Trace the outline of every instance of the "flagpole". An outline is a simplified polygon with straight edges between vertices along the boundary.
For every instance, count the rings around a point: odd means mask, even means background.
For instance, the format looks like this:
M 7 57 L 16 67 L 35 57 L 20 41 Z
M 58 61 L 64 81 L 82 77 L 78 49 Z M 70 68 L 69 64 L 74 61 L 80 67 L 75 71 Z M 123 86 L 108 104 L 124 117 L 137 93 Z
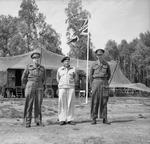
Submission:
M 88 63 L 89 59 L 89 36 L 90 38 L 89 32 L 89 28 L 88 26 L 88 30 L 87 41 L 87 57 L 86 70 L 86 99 L 85 103 L 87 104 L 88 102 L 88 95 L 89 89 L 88 91 L 89 87 L 88 88 L 89 84 L 88 86 L 89 81 L 89 77 L 88 79 L 89 75 L 88 73 L 89 71 L 89 67 Z
M 78 33 L 74 33 L 75 37 L 68 42 L 66 43 L 68 44 L 72 42 L 75 42 L 79 40 L 78 34 L 79 35 L 85 35 L 84 32 L 84 30 L 88 29 L 87 30 L 87 35 L 86 33 L 87 37 L 87 54 L 86 69 L 86 90 L 85 95 L 86 93 L 86 98 L 85 102 L 87 105 L 88 101 L 88 94 L 89 90 L 87 89 L 89 89 L 88 85 L 89 81 L 88 76 L 89 78 L 89 73 L 88 75 L 89 69 L 88 65 L 89 61 L 88 63 L 89 59 L 89 48 L 90 44 L 88 43 L 90 43 L 90 39 L 89 28 L 87 24 L 88 23 L 89 25 L 89 17 L 87 14 L 87 21 L 84 21 L 83 25 L 80 27 L 82 28 L 80 28 Z M 78 57 L 77 59 L 77 68 L 78 66 Z
M 77 56 L 77 69 L 79 66 L 79 60 Z

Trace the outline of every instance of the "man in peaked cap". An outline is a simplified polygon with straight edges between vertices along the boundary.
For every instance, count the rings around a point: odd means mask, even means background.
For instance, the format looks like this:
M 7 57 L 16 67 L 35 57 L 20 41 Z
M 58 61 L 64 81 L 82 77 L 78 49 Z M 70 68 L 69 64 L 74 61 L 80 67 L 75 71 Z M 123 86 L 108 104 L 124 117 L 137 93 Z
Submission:
M 26 98 L 24 110 L 24 120 L 26 127 L 31 127 L 32 112 L 33 106 L 34 104 L 34 114 L 35 122 L 37 126 L 42 125 L 42 118 L 41 107 L 43 98 L 43 94 L 45 79 L 45 68 L 40 64 L 41 60 L 41 54 L 39 50 L 35 50 L 31 55 L 32 63 L 28 64 L 26 68 L 23 73 L 22 78 L 22 82 L 25 86 L 25 96 Z
M 105 51 L 104 49 L 97 49 L 95 52 L 95 54 L 99 53 L 103 53 L 104 55 Z
M 63 63 L 63 66 L 58 69 L 57 72 L 57 79 L 59 91 L 58 110 L 58 116 L 60 123 L 60 125 L 69 124 L 73 125 L 75 124 L 73 120 L 74 120 L 74 107 L 75 89 L 75 83 L 77 76 L 76 77 L 76 72 L 74 67 L 70 66 L 70 57 L 66 56 L 60 61 Z
M 108 94 L 108 80 L 109 80 L 111 75 L 110 68 L 109 64 L 104 60 L 103 56 L 105 51 L 103 49 L 99 49 L 95 51 L 96 57 L 97 57 L 97 61 L 93 64 L 90 70 L 90 81 L 92 89 L 92 93 L 91 108 L 91 113 L 92 123 L 90 124 L 95 124 L 97 123 L 96 119 L 98 118 L 98 114 L 99 112 L 99 117 L 103 119 L 103 123 L 106 124 L 111 124 L 108 122 L 107 115 L 107 110 Z
M 61 63 L 62 63 L 66 60 L 70 61 L 70 57 L 66 56 L 63 58 L 62 57 Z
M 41 58 L 41 53 L 40 49 L 35 49 L 31 54 L 31 59 L 32 59 L 37 56 L 37 57 Z

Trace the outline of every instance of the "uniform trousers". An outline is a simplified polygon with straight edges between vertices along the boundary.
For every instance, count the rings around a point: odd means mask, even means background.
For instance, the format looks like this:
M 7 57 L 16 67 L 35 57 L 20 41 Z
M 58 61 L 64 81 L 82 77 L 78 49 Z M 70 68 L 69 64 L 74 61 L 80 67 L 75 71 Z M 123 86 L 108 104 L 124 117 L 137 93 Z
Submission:
M 35 123 L 40 123 L 42 122 L 42 118 L 41 107 L 43 99 L 43 90 L 42 88 L 38 88 L 30 85 L 31 84 L 27 84 L 25 91 L 25 96 L 26 98 L 24 110 L 24 119 L 26 124 L 30 124 L 31 122 L 32 116 L 32 112 L 33 106 L 34 104 L 34 113 Z
M 73 121 L 74 119 L 74 107 L 75 93 L 75 89 L 73 88 L 59 88 L 59 93 L 58 108 L 58 115 L 59 121 Z
M 92 83 L 92 93 L 91 108 L 91 118 L 94 119 L 98 118 L 99 115 L 99 118 L 107 119 L 107 109 L 108 95 L 109 97 L 108 93 L 108 89 L 104 89 L 108 86 L 108 82 L 106 80 L 100 79 L 94 79 Z

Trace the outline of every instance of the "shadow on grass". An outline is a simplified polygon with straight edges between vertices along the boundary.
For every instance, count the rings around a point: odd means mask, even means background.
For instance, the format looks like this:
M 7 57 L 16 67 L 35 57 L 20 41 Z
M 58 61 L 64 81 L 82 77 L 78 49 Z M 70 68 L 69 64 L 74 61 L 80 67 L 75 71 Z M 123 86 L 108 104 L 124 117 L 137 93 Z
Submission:
M 45 125 L 59 125 L 59 120 L 53 121 L 55 120 L 47 120 L 46 122 L 47 124 Z M 81 121 L 74 121 L 75 123 L 76 124 L 89 123 L 92 121 L 90 120 L 83 120 Z
M 109 120 L 110 124 L 115 123 L 123 123 L 135 121 L 135 119 L 123 119 L 121 120 L 116 120 L 110 121 Z M 46 122 L 47 124 L 45 125 L 59 125 L 59 121 L 57 120 L 55 121 L 51 120 L 47 120 Z M 78 120 L 74 121 L 76 124 L 80 124 L 89 123 L 90 125 L 91 121 L 90 119 L 86 119 L 88 120 L 85 120 L 77 121 Z M 102 120 L 97 120 L 97 124 L 102 123 Z
M 124 119 L 120 120 L 114 120 L 110 122 L 112 123 L 123 123 L 127 122 L 136 121 L 133 119 Z

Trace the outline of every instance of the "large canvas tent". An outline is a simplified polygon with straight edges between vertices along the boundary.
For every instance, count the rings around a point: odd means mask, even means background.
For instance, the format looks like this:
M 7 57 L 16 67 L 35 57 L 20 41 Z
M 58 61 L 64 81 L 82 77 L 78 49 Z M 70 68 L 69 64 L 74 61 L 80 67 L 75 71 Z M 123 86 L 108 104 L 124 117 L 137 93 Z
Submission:
M 150 88 L 146 87 L 144 84 L 138 83 L 131 83 L 123 74 L 120 69 L 118 64 L 114 61 L 110 61 L 109 63 L 111 68 L 111 74 L 112 72 L 111 78 L 110 87 L 115 88 L 115 87 L 130 88 L 138 90 L 150 92 Z M 22 55 L 9 57 L 0 57 L 0 73 L 1 71 L 0 83 L 1 85 L 4 84 L 4 77 L 2 77 L 2 73 L 6 72 L 8 68 L 9 69 L 23 69 L 25 68 L 27 64 L 31 62 L 31 57 L 30 57 L 32 52 L 30 52 Z M 42 58 L 41 60 L 41 64 L 45 66 L 46 69 L 56 69 L 62 65 L 61 63 L 61 59 L 64 57 L 61 55 L 59 55 L 46 50 L 47 49 L 41 49 Z M 75 69 L 84 70 L 86 73 L 86 61 L 84 60 L 79 60 L 71 58 L 71 65 L 75 66 L 77 68 Z M 89 70 L 91 66 L 93 62 L 94 61 L 89 61 Z

